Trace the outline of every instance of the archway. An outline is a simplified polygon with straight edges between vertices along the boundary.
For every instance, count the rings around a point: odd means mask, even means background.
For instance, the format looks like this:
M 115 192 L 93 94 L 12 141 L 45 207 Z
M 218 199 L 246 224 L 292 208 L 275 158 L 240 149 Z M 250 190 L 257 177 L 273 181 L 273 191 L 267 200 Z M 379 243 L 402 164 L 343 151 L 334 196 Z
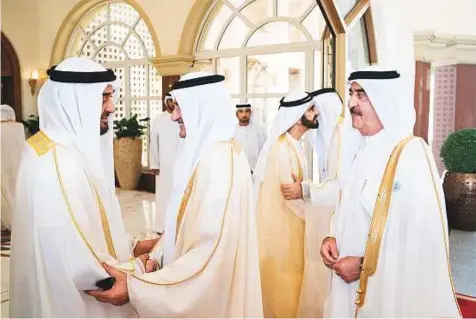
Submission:
M 1 103 L 10 105 L 15 110 L 16 120 L 21 121 L 23 116 L 22 112 L 21 91 L 21 81 L 19 61 L 15 50 L 10 42 L 3 32 L 1 32 L 1 83 Z

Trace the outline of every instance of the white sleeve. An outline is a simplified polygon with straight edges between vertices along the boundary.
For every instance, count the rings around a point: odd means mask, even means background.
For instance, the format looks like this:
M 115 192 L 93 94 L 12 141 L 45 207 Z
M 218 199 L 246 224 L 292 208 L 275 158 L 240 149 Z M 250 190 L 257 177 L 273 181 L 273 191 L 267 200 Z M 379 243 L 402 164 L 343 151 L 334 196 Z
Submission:
M 264 130 L 259 127 L 258 126 L 259 134 L 259 151 L 261 152 L 262 147 L 263 147 L 266 140 L 266 134 Z
M 152 127 L 151 125 L 150 144 L 150 150 L 149 154 L 150 166 L 149 164 L 150 169 L 159 169 L 160 167 L 159 154 L 160 149 L 159 140 L 159 121 L 159 117 L 156 117 L 153 122 Z
M 313 204 L 321 206 L 336 207 L 338 202 L 340 191 L 340 180 L 333 180 L 327 181 L 323 183 L 313 183 L 309 180 L 302 181 L 303 195 L 304 199 L 309 201 Z

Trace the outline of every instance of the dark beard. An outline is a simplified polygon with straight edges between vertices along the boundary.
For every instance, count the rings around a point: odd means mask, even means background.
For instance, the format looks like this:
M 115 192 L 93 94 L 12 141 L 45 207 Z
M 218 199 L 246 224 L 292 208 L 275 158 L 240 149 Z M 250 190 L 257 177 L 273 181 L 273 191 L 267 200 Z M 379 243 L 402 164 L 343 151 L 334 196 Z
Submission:
M 309 129 L 318 129 L 319 125 L 318 118 L 317 120 L 317 115 L 314 117 L 313 121 L 309 121 L 305 116 L 304 114 L 301 118 L 301 121 L 304 126 Z
M 109 131 L 109 126 L 105 127 L 101 127 L 100 130 L 100 134 L 101 136 L 105 134 Z

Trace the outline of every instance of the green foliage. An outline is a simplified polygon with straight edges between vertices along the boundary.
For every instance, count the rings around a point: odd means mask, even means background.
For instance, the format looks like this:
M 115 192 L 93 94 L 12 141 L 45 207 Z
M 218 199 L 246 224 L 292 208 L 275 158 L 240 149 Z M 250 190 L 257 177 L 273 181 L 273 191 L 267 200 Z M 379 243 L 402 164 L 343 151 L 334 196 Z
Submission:
M 476 173 L 476 129 L 465 129 L 450 134 L 445 141 L 440 152 L 440 156 L 447 170 L 451 172 L 464 173 Z
M 149 129 L 149 118 L 137 119 L 137 114 L 133 114 L 130 118 L 123 118 L 120 120 L 116 120 L 112 123 L 114 123 L 114 131 L 118 139 L 123 138 L 139 138 L 143 135 L 147 133 L 144 131 Z
M 22 121 L 23 124 L 27 129 L 30 135 L 31 136 L 35 134 L 40 130 L 39 125 L 39 116 L 34 115 L 30 115 L 28 119 L 26 121 Z

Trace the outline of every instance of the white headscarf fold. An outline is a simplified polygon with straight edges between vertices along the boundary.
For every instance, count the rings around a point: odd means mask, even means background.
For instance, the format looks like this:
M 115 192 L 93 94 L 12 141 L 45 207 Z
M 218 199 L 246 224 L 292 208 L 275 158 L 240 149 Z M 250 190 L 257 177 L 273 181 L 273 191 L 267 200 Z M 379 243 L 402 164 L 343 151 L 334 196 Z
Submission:
M 283 107 L 279 108 L 278 112 L 273 122 L 270 133 L 262 149 L 258 158 L 254 173 L 255 182 L 260 183 L 263 181 L 267 165 L 267 159 L 273 145 L 277 139 L 295 124 L 296 124 L 306 111 L 314 102 L 312 100 L 299 106 L 291 107 Z M 285 102 L 301 100 L 310 94 L 303 92 L 295 92 L 286 96 L 283 101 Z
M 317 92 L 313 99 L 316 107 L 319 111 L 319 115 L 318 119 L 319 123 L 319 128 L 313 131 L 308 134 L 312 146 L 315 150 L 319 157 L 319 167 L 321 180 L 327 178 L 327 160 L 331 147 L 332 140 L 334 132 L 340 118 L 342 110 L 342 101 L 336 91 L 325 91 L 322 93 Z
M 52 140 L 76 151 L 80 154 L 95 179 L 104 183 L 109 188 L 114 186 L 111 182 L 111 171 L 113 175 L 112 129 L 112 114 L 110 118 L 109 132 L 101 137 L 100 132 L 100 121 L 102 109 L 102 93 L 109 84 L 117 88 L 117 82 L 88 83 L 66 83 L 56 82 L 48 79 L 41 88 L 38 99 L 38 106 L 40 121 L 40 129 L 46 133 Z M 59 71 L 86 72 L 103 72 L 107 70 L 98 63 L 86 58 L 79 58 L 75 57 L 66 59 L 55 68 Z
M 164 99 L 164 103 L 167 107 L 166 101 L 167 103 L 167 100 L 173 100 L 173 96 L 172 98 L 171 94 L 167 94 Z
M 15 113 L 14 109 L 10 106 L 5 104 L 2 104 L 0 107 L 0 119 L 2 122 L 5 121 L 15 121 Z
M 174 90 L 170 93 L 179 105 L 186 130 L 186 137 L 182 142 L 177 154 L 173 175 L 173 192 L 167 206 L 165 232 L 166 247 L 165 252 L 165 264 L 172 261 L 175 243 L 176 221 L 181 200 L 189 180 L 202 156 L 208 152 L 215 143 L 232 139 L 236 121 L 232 99 L 223 82 L 209 84 Z M 209 73 L 195 72 L 181 76 L 181 81 L 214 75 Z

